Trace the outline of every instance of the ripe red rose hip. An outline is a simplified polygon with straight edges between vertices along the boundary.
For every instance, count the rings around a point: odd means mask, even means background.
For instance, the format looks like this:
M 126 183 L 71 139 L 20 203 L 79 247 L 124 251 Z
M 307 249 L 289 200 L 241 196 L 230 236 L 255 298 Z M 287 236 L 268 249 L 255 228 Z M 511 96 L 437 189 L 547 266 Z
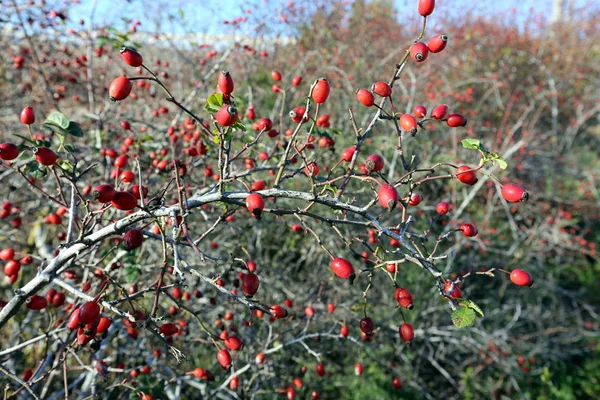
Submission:
M 446 47 L 448 39 L 448 36 L 444 34 L 440 34 L 442 35 L 437 35 L 433 37 L 428 41 L 427 46 L 432 53 L 438 53 L 442 51 Z
M 109 96 L 112 101 L 119 101 L 123 100 L 128 97 L 131 92 L 133 86 L 131 82 L 126 76 L 121 76 L 113 80 L 109 88 Z
M 416 42 L 411 46 L 410 51 L 410 55 L 413 60 L 418 63 L 422 62 L 426 60 L 428 56 L 429 50 L 426 44 L 422 42 Z
M 374 325 L 373 320 L 369 317 L 365 317 L 361 319 L 360 323 L 360 327 L 361 331 L 368 335 L 372 334 L 374 329 Z
M 422 105 L 418 105 L 414 107 L 413 112 L 414 116 L 418 118 L 423 118 L 425 117 L 427 113 L 427 109 Z
M 436 205 L 436 212 L 441 215 L 444 215 L 448 213 L 450 209 L 450 204 L 446 202 L 442 201 Z
M 431 117 L 433 119 L 440 120 L 444 119 L 446 115 L 448 110 L 448 106 L 445 104 L 439 104 L 432 110 Z
M 448 116 L 446 121 L 448 126 L 451 127 L 463 127 L 467 125 L 467 119 L 461 114 L 457 113 L 453 113 Z
M 94 189 L 92 193 L 92 197 L 96 200 L 101 203 L 107 203 L 113 200 L 116 192 L 113 186 L 109 184 L 103 184 L 98 186 Z
M 225 349 L 221 349 L 217 354 L 217 359 L 219 363 L 223 368 L 227 369 L 231 366 L 232 362 L 232 358 L 230 352 Z
M 0 159 L 2 160 L 9 161 L 13 160 L 17 158 L 19 154 L 19 150 L 17 146 L 12 143 L 1 143 L 0 146 Z
M 402 287 L 397 287 L 395 291 L 394 295 L 397 301 L 400 306 L 409 309 L 407 310 L 412 310 L 413 308 L 413 302 L 412 295 L 407 289 Z
M 356 150 L 356 146 L 351 146 L 343 151 L 341 157 L 342 160 L 346 162 L 350 162 L 352 159 Z
M 310 118 L 309 114 L 308 116 L 307 114 L 305 118 L 306 108 L 304 107 L 297 107 L 295 108 L 289 112 L 290 117 L 294 123 L 303 123 L 307 122 Z
M 434 11 L 435 5 L 435 0 L 419 0 L 418 9 L 419 14 L 425 17 L 429 16 Z
M 79 310 L 78 322 L 80 326 L 83 326 L 95 322 L 98 318 L 100 314 L 100 305 L 94 301 L 87 301 Z
M 356 277 L 352 264 L 347 260 L 343 258 L 336 258 L 331 261 L 330 266 L 335 275 L 343 279 L 348 279 L 351 285 Z
M 271 73 L 271 76 L 274 81 L 281 81 L 282 77 L 281 73 L 277 70 L 273 70 Z
M 372 92 L 382 97 L 388 97 L 390 96 L 392 92 L 392 88 L 386 82 L 378 81 L 379 82 L 375 82 L 372 86 Z
M 141 230 L 137 229 L 131 229 L 123 234 L 124 246 L 126 250 L 132 250 L 138 248 L 142 245 L 143 241 L 143 234 Z
M 242 290 L 247 296 L 252 297 L 257 291 L 259 287 L 259 279 L 257 275 L 252 273 L 249 273 L 244 275 L 242 279 Z
M 463 298 L 462 293 L 459 285 L 457 284 L 453 284 L 452 280 L 445 280 L 444 285 L 444 290 L 445 294 L 453 298 Z
M 471 167 L 464 165 L 465 166 L 461 166 L 456 169 L 456 175 L 457 179 L 463 183 L 470 185 L 474 185 L 478 180 L 475 171 L 473 171 Z
M 399 122 L 401 127 L 404 131 L 409 132 L 414 136 L 417 132 L 417 126 L 418 128 L 417 122 L 414 116 L 410 114 L 404 114 L 400 117 Z
M 33 107 L 25 107 L 22 111 L 20 115 L 20 120 L 23 124 L 28 125 L 32 125 L 35 121 L 35 114 L 32 108 Z
M 26 303 L 26 307 L 31 310 L 40 310 L 46 308 L 46 307 L 48 303 L 45 297 L 35 295 L 28 298 L 25 303 Z
M 137 200 L 134 195 L 128 192 L 124 191 L 116 191 L 111 202 L 112 206 L 120 210 L 126 211 L 133 210 L 137 204 Z
M 358 89 L 356 93 L 357 98 L 360 103 L 367 107 L 370 107 L 374 105 L 374 98 L 373 94 L 369 91 L 365 89 Z
M 416 206 L 421 203 L 423 199 L 422 195 L 421 195 L 417 193 L 412 193 L 409 199 L 408 204 L 412 206 Z
M 514 184 L 504 184 L 502 188 L 501 192 L 504 199 L 509 202 L 524 202 L 528 200 L 529 196 L 528 192 L 526 192 L 524 188 L 518 185 Z
M 234 124 L 238 118 L 238 113 L 236 108 L 230 105 L 224 104 L 215 115 L 215 118 L 221 126 L 230 126 Z
M 143 63 L 143 57 L 135 50 L 131 48 L 123 47 L 120 50 L 121 56 L 124 62 L 130 66 L 134 67 L 138 67 L 142 65 Z
M 521 269 L 516 269 L 511 272 L 510 277 L 511 281 L 515 284 L 519 286 L 527 286 L 531 287 L 534 283 L 532 278 L 530 274 L 527 272 Z
M 279 305 L 273 305 L 270 309 L 271 312 L 276 318 L 281 319 L 287 317 L 288 313 L 288 311 L 283 307 Z
M 260 217 L 265 205 L 263 197 L 259 194 L 255 193 L 251 193 L 251 194 L 247 196 L 245 201 L 247 209 L 256 217 Z
M 405 342 L 409 344 L 413 341 L 414 337 L 414 331 L 413 327 L 409 324 L 407 323 L 403 323 L 399 328 L 399 335 L 401 339 Z
M 312 98 L 315 103 L 320 104 L 324 103 L 327 99 L 329 95 L 330 91 L 330 86 L 328 81 L 324 78 L 319 78 L 312 92 Z
M 468 237 L 472 237 L 477 235 L 478 231 L 474 225 L 469 223 L 464 223 L 462 224 L 461 224 L 459 229 L 461 230 L 464 236 Z
M 379 155 L 377 154 L 373 154 L 366 158 L 365 165 L 367 169 L 368 173 L 374 172 L 378 172 L 382 170 L 384 166 L 384 162 L 383 158 Z
M 292 80 L 292 85 L 295 86 L 299 86 L 301 84 L 302 80 L 302 76 L 295 76 Z
M 378 192 L 378 199 L 379 203 L 382 207 L 386 208 L 390 211 L 392 211 L 396 205 L 398 201 L 399 197 L 396 189 L 393 185 L 389 184 L 384 184 L 379 187 Z
M 44 147 L 38 147 L 33 150 L 35 155 L 36 160 L 42 165 L 46 166 L 50 166 L 55 164 L 57 160 L 57 156 L 51 149 Z
M 234 83 L 232 78 L 229 72 L 225 70 L 223 70 L 220 74 L 218 80 L 218 87 L 221 92 L 225 95 L 228 95 L 232 93 L 234 89 Z
M 178 329 L 176 325 L 172 323 L 165 323 L 163 324 L 162 324 L 158 331 L 160 333 L 166 336 L 170 336 L 173 335 L 178 332 Z

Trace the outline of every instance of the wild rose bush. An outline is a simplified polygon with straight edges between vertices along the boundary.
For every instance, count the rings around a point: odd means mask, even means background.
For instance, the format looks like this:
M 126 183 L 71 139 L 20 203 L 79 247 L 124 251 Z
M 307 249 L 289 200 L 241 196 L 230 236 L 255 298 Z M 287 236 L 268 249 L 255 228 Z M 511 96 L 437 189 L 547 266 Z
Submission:
M 3 146 L 3 243 L 4 279 L 1 293 L 2 377 L 11 386 L 7 394 L 45 398 L 98 396 L 144 398 L 216 398 L 274 397 L 418 398 L 502 396 L 591 396 L 598 384 L 557 380 L 568 364 L 594 352 L 597 302 L 591 295 L 597 272 L 597 201 L 594 145 L 598 106 L 593 90 L 596 25 L 592 16 L 557 28 L 551 38 L 473 16 L 457 19 L 442 9 L 425 18 L 433 2 L 422 1 L 404 12 L 411 23 L 399 24 L 387 2 L 355 3 L 348 7 L 286 5 L 280 12 L 297 31 L 294 42 L 241 42 L 229 47 L 179 42 L 180 48 L 159 49 L 135 43 L 139 24 L 130 20 L 126 31 L 106 27 L 90 42 L 86 30 L 67 32 L 59 22 L 68 18 L 68 6 L 21 5 L 11 15 L 28 44 L 8 39 L 2 75 L 7 118 L 2 125 Z M 224 31 L 247 31 L 253 20 L 241 16 L 224 22 Z M 257 27 L 255 33 L 270 36 L 281 27 L 277 23 Z M 587 361 L 571 375 L 579 378 L 595 365 Z M 565 165 L 585 179 L 564 179 Z M 41 31 L 57 34 L 63 41 L 49 41 Z M 87 46 L 83 49 L 65 40 L 74 36 Z

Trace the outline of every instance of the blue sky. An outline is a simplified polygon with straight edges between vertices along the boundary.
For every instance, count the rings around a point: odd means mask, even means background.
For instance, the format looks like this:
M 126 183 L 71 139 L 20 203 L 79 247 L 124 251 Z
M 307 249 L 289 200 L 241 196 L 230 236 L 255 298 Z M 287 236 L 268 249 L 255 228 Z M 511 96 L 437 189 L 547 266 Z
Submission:
M 183 32 L 183 26 L 168 24 L 168 15 L 178 15 L 179 10 L 183 11 L 185 19 L 190 25 L 186 28 L 194 32 L 219 33 L 223 32 L 224 26 L 221 21 L 243 16 L 258 19 L 265 17 L 257 12 L 246 14 L 246 10 L 251 9 L 274 10 L 289 3 L 289 0 L 209 0 L 205 1 L 181 0 L 96 0 L 97 8 L 94 20 L 96 24 L 110 23 L 114 24 L 124 17 L 136 19 L 142 22 L 140 29 L 154 31 L 155 20 L 160 19 L 163 23 L 167 22 L 163 27 L 163 31 L 176 32 Z M 553 0 L 437 0 L 437 8 L 445 8 L 455 12 L 462 12 L 471 10 L 486 15 L 493 15 L 515 8 L 517 12 L 514 17 L 520 22 L 526 20 L 531 12 L 550 15 Z M 74 21 L 81 19 L 88 21 L 92 5 L 95 0 L 80 0 L 80 5 L 69 6 L 69 14 Z M 418 0 L 394 0 L 397 10 L 401 13 L 410 11 L 416 14 Z M 565 0 L 566 4 L 573 1 L 576 7 L 595 3 L 590 0 Z M 295 0 L 297 6 L 311 5 L 313 1 L 301 0 Z

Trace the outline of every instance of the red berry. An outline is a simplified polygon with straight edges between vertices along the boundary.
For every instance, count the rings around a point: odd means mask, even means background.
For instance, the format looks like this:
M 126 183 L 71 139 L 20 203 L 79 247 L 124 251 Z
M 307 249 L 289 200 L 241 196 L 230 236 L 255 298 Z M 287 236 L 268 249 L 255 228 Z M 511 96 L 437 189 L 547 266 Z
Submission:
M 113 200 L 116 192 L 113 186 L 109 184 L 103 184 L 96 187 L 92 193 L 92 197 L 96 200 L 101 203 L 107 203 Z
M 314 315 L 315 311 L 313 307 L 311 306 L 307 306 L 305 309 L 305 314 L 308 318 L 312 318 Z
M 399 197 L 396 189 L 393 185 L 389 184 L 384 184 L 379 187 L 378 192 L 378 200 L 380 205 L 390 211 L 392 211 L 398 201 Z
M 6 248 L 0 251 L 0 260 L 4 261 L 8 261 L 13 259 L 15 254 L 15 252 L 13 248 Z
M 131 229 L 123 234 L 123 238 L 124 244 L 125 249 L 129 251 L 137 248 L 141 246 L 143 242 L 143 234 L 141 230 L 137 229 Z
M 344 337 L 347 337 L 349 334 L 349 328 L 345 323 L 340 329 L 340 335 Z
M 419 0 L 418 9 L 419 14 L 425 17 L 429 16 L 434 10 L 435 6 L 435 0 Z
M 34 123 L 35 121 L 35 115 L 33 110 L 32 107 L 25 107 L 22 111 L 20 115 L 20 119 L 22 123 L 26 125 L 30 125 Z
M 413 110 L 413 114 L 418 118 L 423 118 L 426 116 L 427 112 L 427 111 L 425 107 L 421 105 L 417 105 Z
M 411 46 L 410 51 L 410 55 L 413 60 L 418 63 L 422 62 L 426 60 L 429 52 L 429 50 L 426 44 L 422 42 L 416 42 Z
M 289 115 L 293 122 L 297 124 L 299 123 L 303 123 L 307 122 L 310 118 L 309 114 L 308 116 L 307 114 L 305 118 L 306 107 L 297 107 L 295 108 L 289 112 Z
M 422 195 L 421 195 L 417 193 L 412 193 L 408 202 L 408 204 L 412 206 L 416 206 L 419 204 L 420 204 L 423 199 Z
M 461 290 L 459 285 L 454 283 L 450 280 L 445 280 L 444 285 L 444 290 L 445 294 L 453 298 L 463 298 Z
M 8 276 L 10 276 L 18 274 L 21 268 L 21 264 L 19 261 L 15 260 L 10 260 L 5 264 L 4 269 L 4 273 Z
M 413 309 L 413 305 L 412 294 L 406 289 L 401 287 L 397 287 L 395 291 L 394 295 L 399 305 L 410 310 Z
M 478 232 L 476 228 L 473 224 L 468 223 L 465 223 L 461 224 L 459 229 L 462 231 L 463 235 L 467 237 L 471 237 L 476 236 Z
M 324 364 L 322 363 L 318 363 L 316 366 L 316 371 L 319 376 L 324 376 L 326 372 L 325 369 Z
M 158 331 L 160 333 L 166 336 L 170 336 L 173 335 L 178 332 L 178 328 L 175 324 L 171 323 L 165 323 L 163 324 L 162 324 Z
M 368 335 L 372 334 L 374 329 L 374 325 L 373 320 L 369 317 L 365 317 L 360 320 L 360 327 L 361 331 Z
M 374 172 L 378 172 L 382 170 L 384 166 L 384 162 L 383 158 L 379 155 L 378 154 L 375 154 L 371 155 L 366 159 L 365 164 L 366 168 L 369 173 Z
M 92 323 L 98 319 L 100 314 L 100 305 L 94 301 L 88 301 L 80 308 L 79 313 L 78 322 L 80 326 L 83 326 Z
M 57 159 L 56 155 L 51 149 L 44 147 L 38 147 L 34 150 L 35 158 L 41 165 L 48 166 L 54 165 Z
M 225 70 L 223 70 L 220 74 L 218 80 L 218 87 L 222 94 L 227 95 L 231 94 L 233 92 L 234 88 L 234 83 L 232 78 L 229 72 Z
M 463 127 L 467 125 L 467 119 L 461 114 L 457 113 L 453 113 L 448 116 L 446 121 L 448 126 L 451 127 Z
M 466 184 L 470 185 L 474 185 L 478 180 L 475 171 L 473 171 L 471 167 L 464 165 L 466 166 L 461 166 L 456 169 L 456 175 L 458 180 Z
M 369 91 L 365 89 L 358 89 L 356 93 L 357 98 L 360 103 L 367 107 L 370 107 L 374 105 L 374 98 L 373 94 Z
M 343 151 L 341 157 L 342 160 L 346 162 L 350 162 L 352 159 L 356 150 L 356 146 L 351 146 Z
M 259 194 L 255 193 L 252 193 L 247 196 L 245 201 L 247 209 L 257 218 L 261 216 L 262 211 L 264 208 L 264 201 L 263 197 Z
M 112 101 L 119 101 L 123 100 L 128 97 L 131 92 L 132 88 L 132 83 L 126 76 L 121 76 L 113 80 L 109 88 L 109 96 Z
M 26 301 L 26 307 L 31 310 L 40 310 L 46 308 L 47 304 L 48 304 L 46 298 L 45 298 L 41 296 L 36 295 L 29 297 Z
M 400 378 L 396 377 L 394 377 L 392 382 L 395 389 L 400 389 L 402 386 Z
M 274 69 L 271 73 L 271 76 L 274 81 L 281 81 L 282 77 L 281 73 L 279 71 L 275 70 Z
M 129 183 L 133 181 L 135 177 L 134 173 L 132 171 L 128 170 L 127 171 L 123 171 L 119 177 L 121 181 L 125 183 Z
M 444 215 L 448 213 L 450 209 L 450 204 L 446 202 L 442 201 L 436 205 L 436 212 L 441 215 Z
M 355 375 L 357 376 L 361 376 L 363 373 L 363 365 L 361 363 L 357 363 L 355 366 Z
M 230 105 L 224 104 L 215 115 L 215 118 L 221 126 L 231 126 L 237 121 L 238 117 L 238 113 L 236 108 Z
M 272 123 L 271 119 L 267 118 L 263 118 L 259 120 L 258 123 L 259 130 L 270 131 L 272 128 Z
M 392 92 L 392 88 L 386 82 L 378 81 L 379 82 L 375 82 L 372 86 L 372 92 L 382 97 L 388 97 L 390 96 Z
M 405 342 L 409 344 L 413 341 L 414 337 L 414 330 L 411 325 L 407 323 L 403 323 L 399 328 L 399 334 L 401 339 Z
M 336 258 L 331 261 L 330 266 L 335 275 L 343 279 L 348 279 L 351 285 L 356 277 L 353 267 L 349 261 L 343 258 Z
M 97 327 L 96 332 L 99 335 L 101 335 L 108 331 L 112 323 L 112 319 L 107 317 L 101 317 Z
M 299 86 L 301 84 L 302 80 L 302 76 L 295 76 L 292 80 L 292 85 L 295 86 Z
M 142 65 L 143 63 L 143 57 L 135 50 L 131 48 L 123 47 L 120 50 L 121 56 L 124 62 L 130 66 L 134 67 L 138 67 Z
M 0 159 L 7 161 L 13 160 L 18 157 L 19 153 L 19 150 L 17 146 L 12 143 L 1 143 L 0 146 Z
M 531 287 L 534 283 L 532 278 L 530 274 L 527 272 L 521 269 L 516 269 L 511 272 L 510 277 L 511 281 L 515 284 L 519 286 L 527 286 Z
M 232 362 L 232 358 L 230 352 L 225 349 L 221 349 L 217 354 L 217 359 L 219 363 L 222 367 L 227 369 L 231 366 Z
M 399 122 L 401 127 L 404 131 L 409 132 L 414 136 L 417 132 L 417 126 L 418 128 L 417 122 L 414 116 L 410 114 L 404 114 L 400 117 Z
M 518 185 L 514 184 L 504 184 L 502 188 L 501 192 L 504 199 L 509 202 L 519 202 L 523 201 L 523 202 L 528 200 L 529 196 L 528 192 L 526 192 L 524 188 Z
M 257 291 L 259 287 L 259 279 L 257 275 L 252 273 L 248 273 L 250 274 L 245 274 L 243 278 L 242 279 L 242 290 L 247 296 L 252 297 Z
M 315 103 L 320 104 L 324 103 L 327 99 L 329 95 L 330 91 L 330 86 L 328 81 L 324 78 L 319 78 L 312 92 L 312 98 Z
M 236 336 L 228 336 L 227 338 L 223 339 L 224 345 L 229 349 L 235 351 L 237 351 L 241 349 L 243 345 L 242 341 Z
M 288 311 L 284 308 L 279 305 L 273 305 L 270 309 L 271 313 L 274 314 L 276 318 L 281 319 L 287 317 L 288 313 Z
M 316 176 L 317 176 L 319 172 L 319 168 L 318 164 L 314 161 L 313 161 L 309 163 L 308 164 L 304 169 L 304 171 L 305 175 L 310 177 L 311 175 Z
M 124 191 L 116 191 L 113 198 L 111 202 L 112 206 L 120 210 L 128 211 L 134 209 L 137 205 L 137 200 L 135 196 L 128 192 Z
M 442 35 L 437 35 L 433 37 L 428 41 L 427 46 L 428 47 L 430 52 L 435 53 L 441 52 L 446 47 L 448 39 L 448 36 L 444 34 L 440 34 Z
M 446 115 L 448 110 L 448 106 L 445 104 L 439 104 L 432 110 L 431 117 L 433 119 L 440 120 L 444 119 Z

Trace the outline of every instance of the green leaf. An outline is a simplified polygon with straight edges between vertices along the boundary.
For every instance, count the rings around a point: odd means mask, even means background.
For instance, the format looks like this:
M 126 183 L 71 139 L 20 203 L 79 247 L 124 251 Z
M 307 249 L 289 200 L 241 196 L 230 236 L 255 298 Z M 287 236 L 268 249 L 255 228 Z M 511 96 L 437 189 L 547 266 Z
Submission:
M 59 112 L 52 112 L 47 118 L 45 122 L 45 124 L 52 124 L 57 126 L 65 130 L 68 128 L 70 122 L 68 118 L 63 114 Z
M 244 132 L 248 131 L 247 130 L 246 126 L 241 121 L 237 121 L 231 126 L 235 129 L 238 129 L 243 131 Z
M 77 151 L 77 149 L 74 145 L 70 144 L 65 144 L 64 147 L 65 150 L 71 153 L 73 153 Z
M 30 175 L 35 178 L 42 178 L 46 176 L 47 174 L 47 168 L 41 165 L 36 161 L 34 161 L 27 164 L 27 169 Z
M 52 123 L 44 123 L 41 127 L 44 129 L 55 132 L 56 133 L 61 136 L 67 136 L 68 132 L 64 129 Z
M 140 270 L 138 267 L 132 266 L 128 266 L 124 268 L 125 281 L 128 283 L 132 283 L 136 281 L 139 278 L 140 274 Z
M 83 137 L 84 135 L 82 130 L 79 124 L 75 122 L 71 121 L 68 126 L 66 130 L 68 133 L 74 136 L 79 137 Z
M 470 308 L 460 308 L 452 312 L 451 318 L 453 323 L 456 327 L 460 329 L 469 326 L 473 324 L 476 318 L 475 311 Z
M 507 163 L 502 157 L 498 157 L 495 161 L 497 162 L 499 167 L 504 170 L 506 169 L 508 165 Z
M 479 150 L 480 148 L 481 142 L 477 139 L 469 138 L 461 140 L 461 143 L 463 147 L 468 149 Z
M 475 311 L 479 316 L 483 318 L 484 317 L 484 313 L 483 312 L 479 307 L 478 305 L 471 300 L 461 299 L 456 299 L 459 305 L 459 306 L 471 309 Z
M 17 134 L 14 135 L 29 143 L 33 145 L 36 145 L 36 143 L 32 140 L 31 139 L 21 135 Z
M 57 160 L 56 164 L 62 169 L 67 171 L 69 172 L 73 172 L 74 167 L 73 165 L 70 161 L 66 160 Z
M 36 146 L 41 147 L 45 147 L 49 148 L 51 145 L 52 144 L 48 141 L 44 140 L 36 140 L 35 142 Z
M 207 98 L 207 102 L 205 105 L 205 109 L 210 112 L 212 113 L 216 112 L 221 108 L 224 103 L 223 98 L 223 94 L 219 93 L 214 93 L 216 94 L 213 94 Z

